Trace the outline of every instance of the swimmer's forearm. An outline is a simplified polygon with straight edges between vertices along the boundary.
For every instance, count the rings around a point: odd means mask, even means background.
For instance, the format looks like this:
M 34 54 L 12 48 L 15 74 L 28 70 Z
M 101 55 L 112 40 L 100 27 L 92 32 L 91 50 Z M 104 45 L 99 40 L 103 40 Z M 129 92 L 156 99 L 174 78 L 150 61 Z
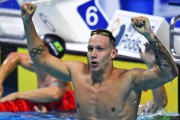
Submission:
M 3 83 L 5 79 L 8 74 L 8 71 L 6 70 L 4 70 L 3 66 L 1 66 L 0 75 L 0 84 L 4 84 Z
M 26 33 L 27 43 L 28 50 L 31 58 L 35 63 L 38 62 L 36 63 L 40 63 L 42 58 L 46 55 L 47 55 L 48 52 L 45 46 L 44 45 L 44 44 L 39 38 L 36 31 L 34 26 L 33 21 L 27 22 L 23 21 L 24 25 L 25 33 Z
M 63 96 L 64 92 L 62 89 L 54 87 L 49 87 L 45 88 L 42 88 L 35 90 L 27 92 L 20 92 L 16 94 L 16 99 L 22 99 L 27 100 L 32 102 L 43 103 L 48 103 L 52 102 L 57 101 Z
M 178 74 L 178 70 L 176 65 L 169 53 L 157 37 L 152 31 L 151 33 L 147 34 L 144 35 L 149 42 L 154 52 L 156 60 L 156 63 L 159 67 L 160 68 L 163 75 L 167 81 L 173 80 Z
M 18 57 L 13 54 L 15 53 L 12 53 L 9 55 L 8 56 L 5 60 L 5 62 L 4 60 L 0 70 L 0 84 L 2 84 L 3 83 L 5 79 L 8 75 L 9 74 L 17 67 L 18 63 Z
M 156 89 L 154 89 L 152 90 L 155 103 L 159 106 L 159 109 L 166 107 L 168 101 L 166 91 L 164 86 L 162 86 Z
M 40 40 L 39 39 L 39 38 L 35 29 L 35 27 L 33 23 L 33 21 L 27 22 L 23 21 L 25 31 L 26 35 L 28 48 L 32 48 L 31 49 L 35 46 L 38 46 L 43 44 L 44 43 Z
M 156 106 L 154 108 L 154 110 L 159 110 L 160 109 L 166 107 L 167 103 L 167 96 L 166 91 L 164 85 L 158 88 L 154 89 L 152 89 L 152 90 L 154 101 L 153 100 L 154 104 L 156 104 Z M 145 64 L 148 66 L 148 69 L 153 69 L 151 68 L 156 67 L 156 64 L 154 63 L 150 63 L 149 65 Z M 155 112 L 157 111 L 153 111 Z

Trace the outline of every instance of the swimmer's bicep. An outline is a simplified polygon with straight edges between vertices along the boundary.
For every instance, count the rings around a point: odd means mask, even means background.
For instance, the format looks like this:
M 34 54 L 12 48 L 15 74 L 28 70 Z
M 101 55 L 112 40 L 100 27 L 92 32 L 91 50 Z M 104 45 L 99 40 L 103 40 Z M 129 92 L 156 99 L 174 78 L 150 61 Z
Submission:
M 71 81 L 71 80 L 70 76 L 71 78 L 68 62 L 65 62 L 53 56 L 49 56 L 49 58 L 48 58 L 43 62 L 44 64 L 42 70 L 47 73 L 56 78 L 59 80 L 67 81 Z
M 154 89 L 161 86 L 166 83 L 165 80 L 163 80 L 161 73 L 159 69 L 160 68 L 154 68 L 147 70 L 139 69 L 139 71 L 136 71 L 134 77 L 135 75 L 134 79 L 134 83 L 138 89 L 139 88 L 140 90 L 149 89 Z

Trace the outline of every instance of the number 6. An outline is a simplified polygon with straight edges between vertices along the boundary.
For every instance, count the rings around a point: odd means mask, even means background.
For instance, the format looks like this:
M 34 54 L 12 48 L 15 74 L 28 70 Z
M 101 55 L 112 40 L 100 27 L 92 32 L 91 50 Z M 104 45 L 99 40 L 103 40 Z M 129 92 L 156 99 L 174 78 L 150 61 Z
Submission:
M 98 11 L 96 7 L 95 6 L 91 6 L 87 9 L 86 14 L 86 20 L 88 25 L 92 26 L 96 25 L 98 21 L 98 17 L 96 13 L 94 13 Z M 93 19 L 95 20 L 91 21 L 91 17 L 95 18 Z M 92 11 L 94 12 L 91 12 Z

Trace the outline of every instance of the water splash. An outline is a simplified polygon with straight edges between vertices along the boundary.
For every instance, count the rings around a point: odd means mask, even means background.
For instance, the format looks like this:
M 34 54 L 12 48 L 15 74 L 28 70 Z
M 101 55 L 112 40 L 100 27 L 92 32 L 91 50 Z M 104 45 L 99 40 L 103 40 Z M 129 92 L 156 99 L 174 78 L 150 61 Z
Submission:
M 179 118 L 177 120 L 179 119 L 180 114 L 179 116 L 179 114 L 175 112 L 168 113 L 163 109 L 158 110 L 156 113 L 147 113 L 143 112 L 138 115 L 137 120 L 155 120 L 159 119 L 164 120 L 171 120 L 169 118 Z

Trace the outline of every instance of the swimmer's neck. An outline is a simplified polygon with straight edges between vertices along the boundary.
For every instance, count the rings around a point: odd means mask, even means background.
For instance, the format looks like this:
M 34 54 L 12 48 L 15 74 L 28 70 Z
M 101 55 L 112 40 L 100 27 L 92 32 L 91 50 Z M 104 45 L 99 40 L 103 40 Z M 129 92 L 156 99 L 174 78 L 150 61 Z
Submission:
M 106 69 L 98 71 L 91 71 L 92 84 L 97 83 L 101 83 L 105 81 L 105 80 L 109 80 L 108 79 L 111 75 L 114 69 L 113 70 L 113 66 L 111 69 Z

